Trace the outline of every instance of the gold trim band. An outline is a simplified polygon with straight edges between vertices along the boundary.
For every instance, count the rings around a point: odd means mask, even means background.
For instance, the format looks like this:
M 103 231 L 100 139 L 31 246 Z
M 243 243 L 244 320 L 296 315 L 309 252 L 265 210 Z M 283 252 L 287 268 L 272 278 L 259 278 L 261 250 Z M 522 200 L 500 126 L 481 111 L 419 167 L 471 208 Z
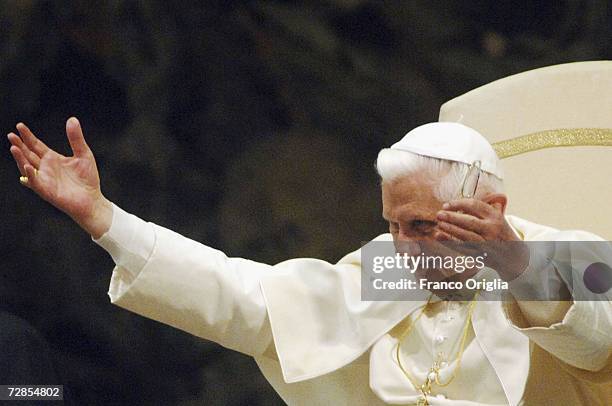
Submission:
M 502 159 L 521 154 L 542 149 L 557 147 L 584 146 L 612 146 L 612 129 L 598 128 L 562 128 L 560 129 L 547 130 L 529 134 L 515 138 L 494 143 L 493 147 L 500 159 Z

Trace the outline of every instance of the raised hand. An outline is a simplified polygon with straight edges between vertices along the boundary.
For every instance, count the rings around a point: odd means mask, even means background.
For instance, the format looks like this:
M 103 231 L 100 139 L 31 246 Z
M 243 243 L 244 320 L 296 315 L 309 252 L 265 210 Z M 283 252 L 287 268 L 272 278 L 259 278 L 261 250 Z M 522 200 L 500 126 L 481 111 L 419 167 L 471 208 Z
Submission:
M 64 156 L 51 149 L 35 136 L 25 124 L 21 123 L 17 124 L 19 136 L 14 133 L 9 133 L 8 138 L 11 144 L 10 151 L 16 162 L 21 176 L 21 182 L 36 193 L 42 198 L 67 214 L 96 239 L 107 231 L 112 221 L 112 204 L 102 195 L 98 171 L 94 156 L 85 141 L 79 121 L 73 117 L 66 122 L 66 133 L 73 153 L 71 157 Z
M 439 232 L 435 237 L 439 240 L 462 241 L 488 241 L 487 250 L 489 254 L 488 263 L 495 268 L 498 273 L 503 279 L 508 281 L 514 279 L 526 269 L 529 263 L 529 250 L 526 245 L 520 243 L 521 239 L 513 230 L 504 215 L 508 197 L 500 193 L 489 193 L 480 200 L 467 198 L 450 201 L 443 206 L 443 210 L 439 211 L 437 215 Z M 502 242 L 496 245 L 492 242 Z

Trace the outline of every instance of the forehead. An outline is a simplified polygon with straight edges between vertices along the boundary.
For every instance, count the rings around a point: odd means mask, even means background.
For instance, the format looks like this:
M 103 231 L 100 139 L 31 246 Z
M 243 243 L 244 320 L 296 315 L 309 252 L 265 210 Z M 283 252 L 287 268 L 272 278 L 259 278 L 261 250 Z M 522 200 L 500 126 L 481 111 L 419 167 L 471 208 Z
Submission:
M 401 216 L 418 217 L 433 217 L 442 204 L 434 194 L 433 189 L 434 183 L 429 179 L 419 176 L 408 176 L 389 182 L 383 182 L 382 189 L 383 218 L 390 219 Z

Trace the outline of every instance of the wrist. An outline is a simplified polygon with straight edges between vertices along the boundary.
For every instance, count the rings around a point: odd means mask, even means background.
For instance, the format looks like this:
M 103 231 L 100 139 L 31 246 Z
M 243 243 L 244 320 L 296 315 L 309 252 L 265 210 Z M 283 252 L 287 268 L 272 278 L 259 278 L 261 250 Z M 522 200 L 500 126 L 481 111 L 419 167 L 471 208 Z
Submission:
M 529 248 L 522 243 L 516 243 L 521 245 L 516 248 L 513 256 L 510 259 L 508 268 L 506 273 L 501 277 L 508 282 L 514 280 L 520 276 L 528 269 L 530 262 L 530 252 Z
M 99 239 L 103 235 L 110 229 L 112 223 L 113 213 L 113 206 L 111 202 L 102 195 L 100 195 L 100 198 L 96 200 L 89 215 L 80 220 L 76 220 L 80 227 L 88 233 L 95 239 Z
M 504 249 L 496 254 L 498 256 L 492 263 L 494 268 L 502 280 L 509 282 L 517 278 L 521 275 L 528 269 L 530 262 L 530 251 L 528 246 L 521 242 L 511 241 L 503 241 L 501 243 Z

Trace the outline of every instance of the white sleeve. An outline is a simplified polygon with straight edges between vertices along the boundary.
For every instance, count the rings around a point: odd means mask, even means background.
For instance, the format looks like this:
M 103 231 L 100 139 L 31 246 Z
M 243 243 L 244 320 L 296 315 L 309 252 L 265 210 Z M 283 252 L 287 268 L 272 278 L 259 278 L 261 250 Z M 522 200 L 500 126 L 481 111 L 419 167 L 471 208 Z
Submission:
M 144 221 L 138 217 L 126 212 L 113 203 L 113 213 L 111 226 L 107 232 L 97 239 L 91 238 L 94 242 L 106 250 L 112 257 L 116 265 L 121 267 L 136 277 L 150 256 L 155 243 L 155 233 L 152 224 Z
M 272 266 L 239 258 L 229 258 L 222 252 L 197 242 L 165 228 L 145 221 L 114 206 L 112 224 L 108 232 L 95 241 L 109 252 L 116 264 L 112 275 L 108 294 L 112 303 L 131 311 L 218 343 L 226 347 L 251 355 L 263 354 L 273 341 L 265 304 L 260 285 L 260 278 L 272 271 Z
M 537 245 L 531 245 L 529 263 L 526 269 L 517 277 L 508 283 L 510 293 L 518 300 L 540 301 L 553 300 L 559 300 L 559 294 L 564 288 L 567 289 L 564 282 L 556 270 L 552 259 L 554 247 L 543 247 L 544 242 L 536 242 Z M 549 246 L 553 244 L 545 243 Z
M 585 233 L 560 232 L 558 236 L 558 249 L 552 258 L 552 262 L 560 277 L 572 296 L 572 301 L 531 301 L 509 302 L 505 304 L 506 314 L 514 326 L 531 340 L 543 349 L 569 365 L 588 371 L 597 371 L 603 369 L 612 353 L 612 304 L 610 293 L 598 294 L 589 290 L 584 284 L 584 274 L 589 265 L 597 262 L 612 264 L 612 249 L 608 242 L 598 241 L 596 237 Z M 548 320 L 552 322 L 542 322 L 534 327 L 528 320 Z M 516 281 L 521 284 L 526 281 Z

